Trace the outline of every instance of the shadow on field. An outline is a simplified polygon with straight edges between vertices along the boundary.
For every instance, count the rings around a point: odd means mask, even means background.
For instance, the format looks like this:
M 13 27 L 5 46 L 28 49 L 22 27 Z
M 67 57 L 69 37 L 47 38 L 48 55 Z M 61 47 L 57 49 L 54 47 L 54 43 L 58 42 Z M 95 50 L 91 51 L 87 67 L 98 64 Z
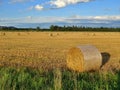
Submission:
M 103 52 L 101 53 L 102 57 L 102 63 L 101 67 L 106 64 L 109 60 L 110 58 L 110 54 L 106 52 Z

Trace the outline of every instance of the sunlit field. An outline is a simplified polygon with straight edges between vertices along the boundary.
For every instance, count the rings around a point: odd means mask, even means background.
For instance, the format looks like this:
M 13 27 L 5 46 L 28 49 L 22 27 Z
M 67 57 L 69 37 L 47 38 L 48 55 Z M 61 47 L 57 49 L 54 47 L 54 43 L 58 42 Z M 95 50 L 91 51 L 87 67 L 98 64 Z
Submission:
M 80 45 L 89 44 L 94 45 L 99 49 L 101 53 L 105 52 L 110 54 L 110 58 L 108 62 L 104 65 L 103 69 L 116 69 L 120 68 L 119 63 L 120 65 L 120 33 L 118 32 L 115 33 L 111 32 L 0 32 L 0 65 L 3 66 L 23 66 L 34 67 L 45 68 L 52 67 L 50 68 L 59 67 L 64 67 L 65 65 L 66 56 L 67 52 L 71 47 L 75 47 Z
M 8 82 L 11 84 L 10 85 L 7 83 L 8 86 L 3 85 L 2 82 L 5 82 L 6 85 L 7 80 L 12 80 L 8 77 L 6 81 L 0 78 L 0 79 L 4 81 L 0 82 L 0 87 L 3 89 L 11 87 L 11 90 L 15 89 L 19 89 L 23 90 L 21 88 L 29 90 L 31 89 L 40 90 L 55 90 L 56 87 L 54 75 L 54 69 L 58 68 L 61 70 L 62 68 L 62 75 L 61 80 L 57 80 L 63 82 L 64 80 L 63 84 L 56 86 L 62 88 L 63 90 L 67 90 L 68 86 L 68 90 L 72 90 L 76 88 L 75 90 L 79 90 L 81 89 L 86 90 L 90 89 L 91 90 L 97 90 L 101 89 L 102 90 L 117 89 L 120 87 L 116 86 L 120 83 L 116 80 L 120 79 L 119 74 L 120 73 L 114 74 L 120 70 L 120 33 L 118 32 L 0 32 L 0 68 L 1 66 L 0 73 L 0 77 L 6 78 L 8 74 L 8 76 L 12 76 L 18 75 L 16 78 L 20 78 L 19 74 L 17 73 L 21 73 L 25 75 L 28 74 L 23 81 L 19 81 L 22 83 L 26 83 L 24 87 L 24 84 L 20 84 L 18 80 L 16 79 L 15 78 L 16 81 L 13 80 L 14 83 Z M 78 74 L 76 71 L 76 75 L 70 71 L 65 71 L 67 70 L 66 63 L 66 56 L 69 49 L 80 45 L 84 45 L 87 44 L 93 45 L 97 47 L 101 53 L 108 53 L 110 56 L 106 62 L 100 69 L 100 70 L 96 72 L 91 74 L 90 73 L 86 73 Z M 97 83 L 98 82 L 94 83 L 93 84 L 87 81 L 89 78 L 91 82 L 91 77 L 93 81 L 93 82 L 99 78 L 101 82 Z M 28 82 L 34 82 L 33 87 L 29 88 L 29 83 L 27 85 L 26 80 L 30 79 Z M 46 73 L 44 78 L 44 76 L 42 72 L 43 77 L 40 72 L 38 74 L 36 70 L 39 70 L 39 72 L 46 71 L 46 72 L 50 71 L 48 75 Z M 45 78 L 46 77 L 48 78 L 48 87 L 44 88 L 41 87 L 45 87 L 47 81 L 44 81 Z M 110 76 L 105 74 L 105 77 L 101 76 L 104 72 L 110 72 Z M 36 81 L 38 77 L 38 82 L 41 77 L 43 78 L 42 79 L 41 84 Z M 102 73 L 102 74 L 97 77 L 96 74 L 100 73 L 101 71 Z M 29 77 L 32 71 L 34 75 Z M 88 88 L 84 89 L 87 84 Z M 106 78 L 105 82 L 101 80 L 105 79 Z M 61 76 L 59 73 L 57 77 Z M 113 81 L 115 84 L 112 85 Z M 83 82 L 81 81 L 83 78 Z M 50 80 L 51 82 L 50 84 L 49 82 Z M 78 85 L 80 82 L 80 86 Z M 111 80 L 111 82 L 108 81 Z M 15 68 L 17 69 L 12 69 Z M 63 78 L 66 77 L 65 79 Z M 75 78 L 77 77 L 78 79 Z M 32 80 L 34 81 L 29 81 Z M 108 84 L 103 84 L 106 83 Z

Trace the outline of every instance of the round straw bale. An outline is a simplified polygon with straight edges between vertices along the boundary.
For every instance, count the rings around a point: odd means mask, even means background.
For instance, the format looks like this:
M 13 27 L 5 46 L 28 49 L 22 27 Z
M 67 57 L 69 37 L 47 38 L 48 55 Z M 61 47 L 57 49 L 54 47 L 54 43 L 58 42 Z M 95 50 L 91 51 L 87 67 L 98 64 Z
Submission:
M 54 35 L 51 33 L 48 35 L 52 37 Z
M 68 51 L 67 58 L 66 63 L 67 61 L 67 66 L 68 68 L 73 70 L 76 71 L 80 72 L 87 71 L 98 70 L 100 67 L 102 63 L 102 58 L 101 54 L 95 46 L 89 45 L 84 45 L 80 46 L 72 48 Z

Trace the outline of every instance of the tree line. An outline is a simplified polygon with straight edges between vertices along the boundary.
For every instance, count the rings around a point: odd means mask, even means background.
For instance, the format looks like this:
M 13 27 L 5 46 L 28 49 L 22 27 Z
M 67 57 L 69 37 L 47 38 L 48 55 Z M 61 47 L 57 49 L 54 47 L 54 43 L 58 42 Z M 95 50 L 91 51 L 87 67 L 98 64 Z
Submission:
M 10 27 L 4 26 L 0 26 L 0 31 L 39 31 L 37 32 L 42 31 L 83 31 L 81 32 L 86 31 L 90 31 L 93 32 L 91 31 L 102 32 L 108 32 L 106 31 L 111 32 L 120 32 L 120 28 L 114 28 L 110 27 L 112 28 L 102 27 L 97 28 L 99 27 L 91 27 L 77 26 L 63 26 L 51 25 L 49 29 L 41 29 L 40 27 L 32 28 L 17 28 L 12 26 Z

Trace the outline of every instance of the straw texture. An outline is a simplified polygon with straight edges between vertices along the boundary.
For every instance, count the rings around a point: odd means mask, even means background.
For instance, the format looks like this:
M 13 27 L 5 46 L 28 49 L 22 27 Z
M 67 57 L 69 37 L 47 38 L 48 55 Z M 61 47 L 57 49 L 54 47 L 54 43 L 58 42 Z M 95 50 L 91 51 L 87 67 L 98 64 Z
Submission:
M 95 46 L 89 45 L 84 45 L 80 46 L 72 48 L 68 51 L 67 58 L 66 63 L 67 61 L 67 66 L 68 68 L 73 70 L 76 71 L 80 72 L 94 70 L 98 70 L 100 67 L 102 63 L 102 58 L 101 54 Z

